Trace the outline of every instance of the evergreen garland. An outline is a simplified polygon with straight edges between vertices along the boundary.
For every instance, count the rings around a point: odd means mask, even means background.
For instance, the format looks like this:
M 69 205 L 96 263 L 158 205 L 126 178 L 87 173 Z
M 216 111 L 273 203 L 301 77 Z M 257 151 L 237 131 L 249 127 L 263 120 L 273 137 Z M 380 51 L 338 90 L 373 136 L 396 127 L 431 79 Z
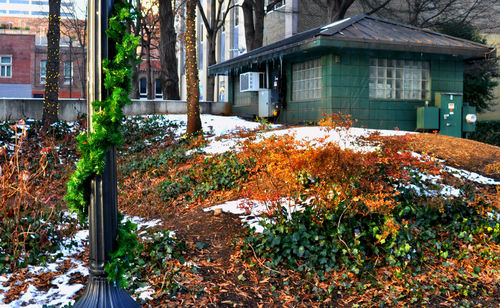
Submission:
M 90 193 L 90 181 L 93 176 L 102 174 L 105 166 L 105 153 L 115 146 L 120 146 L 123 142 L 122 129 L 123 107 L 131 102 L 128 96 L 131 89 L 131 63 L 140 61 L 136 56 L 136 50 L 139 43 L 139 37 L 135 37 L 127 31 L 127 23 L 133 21 L 136 15 L 131 5 L 120 1 L 115 4 L 114 14 L 109 20 L 109 26 L 106 32 L 108 38 L 116 44 L 116 54 L 113 60 L 103 59 L 104 86 L 111 94 L 103 101 L 96 101 L 92 102 L 93 111 L 92 122 L 93 131 L 82 133 L 77 137 L 79 150 L 81 154 L 76 170 L 72 175 L 67 185 L 67 192 L 65 199 L 70 210 L 77 213 L 80 222 L 85 222 L 88 218 L 88 208 Z M 123 275 L 131 266 L 130 262 L 134 260 L 135 254 L 139 252 L 140 246 L 135 233 L 136 225 L 129 222 L 121 223 L 123 215 L 119 214 L 119 222 L 117 236 L 117 250 L 110 255 L 111 259 L 105 267 L 109 281 L 118 283 L 122 286 L 126 285 Z

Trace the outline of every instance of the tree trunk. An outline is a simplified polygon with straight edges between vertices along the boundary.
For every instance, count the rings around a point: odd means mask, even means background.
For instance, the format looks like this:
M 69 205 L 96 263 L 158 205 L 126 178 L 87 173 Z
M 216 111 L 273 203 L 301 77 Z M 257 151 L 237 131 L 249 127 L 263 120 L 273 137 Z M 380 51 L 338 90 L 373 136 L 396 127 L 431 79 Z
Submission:
M 58 100 L 59 82 L 59 52 L 60 30 L 60 0 L 49 0 L 49 24 L 47 36 L 47 52 L 46 73 L 45 96 L 43 107 L 43 125 L 45 129 L 48 129 L 50 125 L 58 120 L 58 114 L 59 104 Z
M 257 48 L 262 47 L 263 43 L 264 31 L 264 19 L 265 15 L 264 0 L 255 0 L 254 14 L 255 24 L 254 40 L 253 41 L 254 45 L 252 46 L 252 50 Z
M 208 36 L 208 41 L 207 62 L 208 66 L 210 66 L 216 64 L 216 36 L 212 34 Z M 206 101 L 214 101 L 214 96 L 215 76 L 213 75 L 207 75 L 206 86 L 207 88 L 207 92 Z
M 242 4 L 242 8 L 243 12 L 245 33 L 246 47 L 247 51 L 250 51 L 260 47 L 263 45 L 263 40 L 264 18 L 265 14 L 264 9 L 264 0 L 244 0 Z
M 169 1 L 160 1 L 159 2 L 160 37 L 160 44 L 159 48 L 161 65 L 161 81 L 163 93 L 163 98 L 165 99 L 180 100 L 179 89 L 179 84 L 176 51 L 176 36 L 174 24 L 174 16 L 172 8 L 172 3 Z
M 345 18 L 345 15 L 350 6 L 353 4 L 354 0 L 330 0 L 327 5 L 327 9 L 328 19 L 329 22 L 334 22 Z
M 138 81 L 139 69 L 139 64 L 133 59 L 131 59 L 132 74 L 131 78 L 132 88 L 129 97 L 133 99 L 140 99 L 139 79 Z M 141 14 L 138 14 L 137 19 L 136 17 L 135 25 L 131 23 L 128 26 L 129 31 L 132 32 L 132 29 L 135 37 L 139 36 L 141 32 L 142 22 Z M 140 0 L 136 0 L 136 6 L 135 8 L 137 12 L 142 12 L 142 5 Z M 141 57 L 142 55 L 142 47 L 141 48 Z M 142 46 L 142 40 L 140 45 Z
M 202 128 L 200 116 L 199 99 L 199 87 L 198 70 L 196 56 L 196 10 L 197 0 L 187 0 L 186 5 L 186 30 L 185 34 L 186 62 L 186 78 L 187 100 L 187 126 L 186 135 L 188 136 L 201 131 Z
M 146 49 L 146 77 L 147 95 L 147 99 L 151 100 L 155 98 L 155 93 L 153 85 L 151 63 L 151 40 L 149 34 Z

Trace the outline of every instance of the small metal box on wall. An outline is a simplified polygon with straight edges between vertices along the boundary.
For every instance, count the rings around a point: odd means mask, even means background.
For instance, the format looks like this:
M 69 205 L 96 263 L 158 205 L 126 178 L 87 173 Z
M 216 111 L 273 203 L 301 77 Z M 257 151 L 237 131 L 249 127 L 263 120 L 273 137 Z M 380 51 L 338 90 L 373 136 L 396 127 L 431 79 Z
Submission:
M 439 128 L 439 108 L 435 107 L 431 107 L 425 106 L 427 107 L 418 107 L 417 110 L 417 130 L 438 130 Z
M 445 135 L 457 137 L 462 137 L 462 113 L 463 95 L 460 93 L 436 93 L 435 98 L 435 103 L 436 107 L 440 108 L 440 134 Z

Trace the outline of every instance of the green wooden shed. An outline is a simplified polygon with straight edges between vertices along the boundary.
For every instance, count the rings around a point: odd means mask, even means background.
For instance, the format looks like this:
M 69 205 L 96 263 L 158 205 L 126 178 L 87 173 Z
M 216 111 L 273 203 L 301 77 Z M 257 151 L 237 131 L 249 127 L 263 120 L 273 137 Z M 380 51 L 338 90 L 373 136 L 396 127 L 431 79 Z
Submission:
M 495 49 L 485 45 L 391 21 L 365 15 L 358 15 L 327 25 L 306 31 L 209 67 L 209 74 L 228 75 L 228 98 L 232 105 L 232 113 L 236 115 L 274 117 L 278 122 L 291 123 L 317 121 L 325 114 L 341 112 L 358 120 L 357 125 L 371 128 L 415 130 L 417 123 L 417 107 L 435 105 L 436 95 L 443 93 L 454 93 L 458 98 L 463 91 L 463 60 L 495 56 Z

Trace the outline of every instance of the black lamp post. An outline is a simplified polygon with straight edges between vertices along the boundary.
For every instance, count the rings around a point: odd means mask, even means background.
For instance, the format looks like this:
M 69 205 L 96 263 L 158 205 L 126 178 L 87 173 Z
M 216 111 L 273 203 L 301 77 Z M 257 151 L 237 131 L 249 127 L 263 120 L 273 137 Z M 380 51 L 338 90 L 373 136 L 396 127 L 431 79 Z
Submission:
M 115 147 L 106 153 L 106 164 L 102 176 L 95 176 L 91 182 L 91 194 L 89 208 L 89 280 L 85 293 L 75 305 L 74 308 L 87 307 L 97 308 L 118 307 L 140 307 L 123 289 L 112 283 L 108 283 L 107 274 L 104 269 L 106 263 L 109 259 L 109 253 L 113 251 L 116 245 L 115 241 L 117 233 L 117 188 Z M 113 6 L 114 0 L 88 0 L 88 20 L 87 24 L 88 38 L 87 61 L 87 99 L 88 129 L 93 130 L 91 118 L 93 113 L 91 102 L 105 99 L 106 93 L 103 84 L 102 60 L 114 54 L 113 45 L 108 45 L 108 40 L 105 33 Z

